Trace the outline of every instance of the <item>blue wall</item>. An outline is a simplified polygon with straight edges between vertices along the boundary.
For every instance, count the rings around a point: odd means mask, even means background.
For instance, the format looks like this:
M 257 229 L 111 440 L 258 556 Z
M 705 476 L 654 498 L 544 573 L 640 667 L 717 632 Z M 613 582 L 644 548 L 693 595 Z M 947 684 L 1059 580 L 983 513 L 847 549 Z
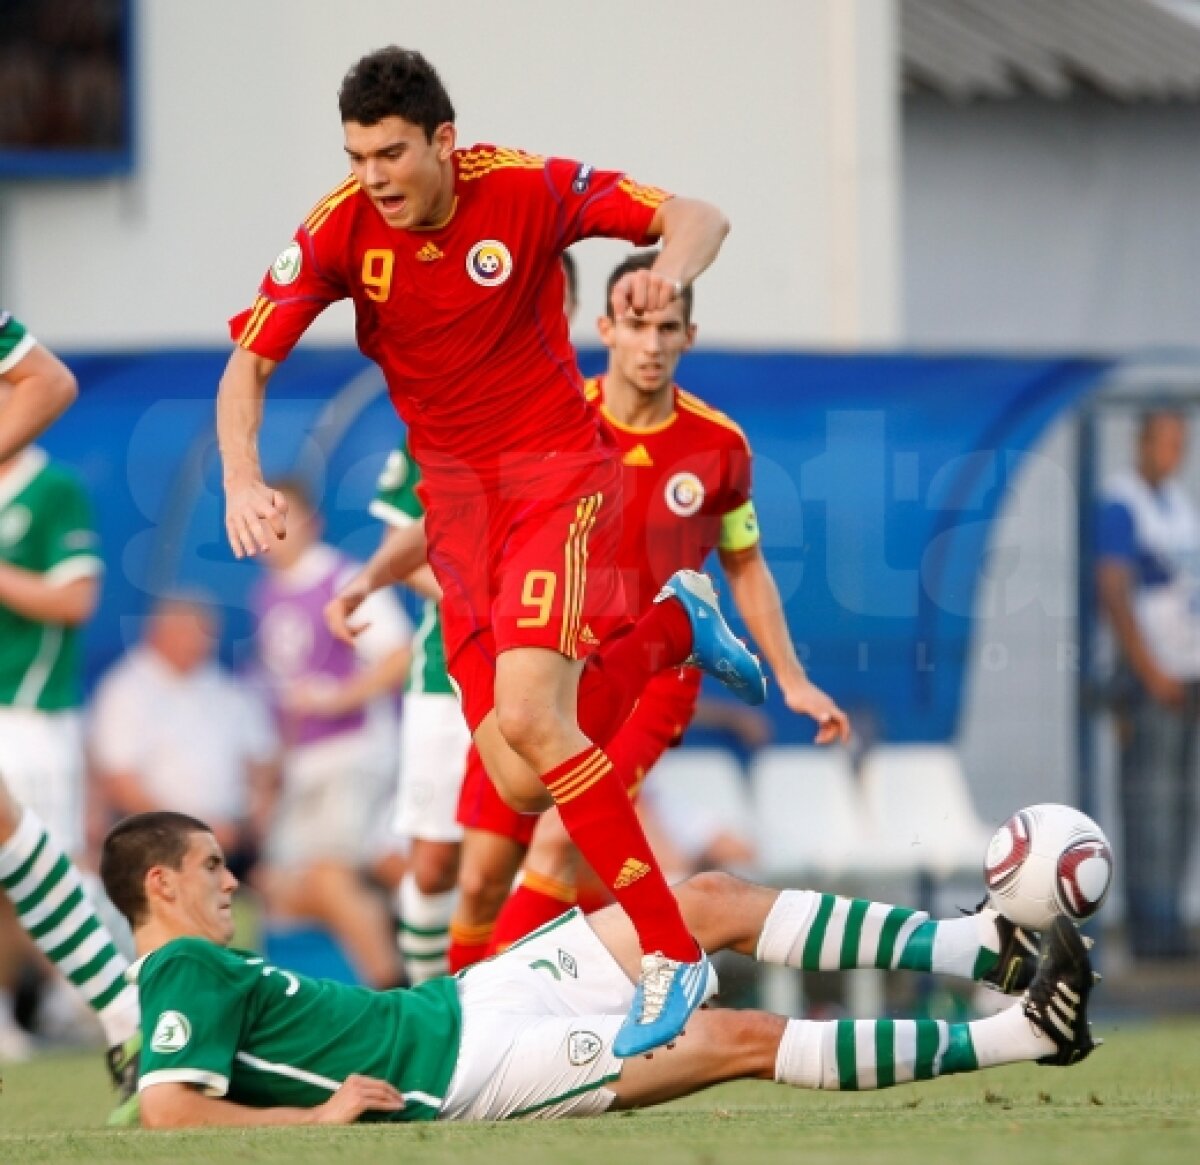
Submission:
M 688 355 L 680 373 L 686 386 L 739 420 L 756 451 L 756 492 L 766 551 L 780 585 L 792 630 L 816 679 L 850 709 L 871 711 L 885 739 L 942 740 L 956 733 L 976 585 L 991 523 L 1022 458 L 1053 418 L 1076 403 L 1107 371 L 1101 361 L 906 356 L 832 356 L 704 352 Z M 149 597 L 177 584 L 202 586 L 216 593 L 226 606 L 225 654 L 235 662 L 245 653 L 250 626 L 244 599 L 257 567 L 233 560 L 223 537 L 219 467 L 212 428 L 213 396 L 227 353 L 208 351 L 70 356 L 83 388 L 81 399 L 44 441 L 51 452 L 76 466 L 93 490 L 109 567 L 101 613 L 88 634 L 90 680 L 134 639 Z M 317 484 L 331 540 L 358 557 L 371 553 L 380 532 L 366 510 L 382 460 L 402 434 L 376 371 L 351 349 L 300 350 L 281 368 L 272 386 L 262 444 L 268 476 L 301 467 Z M 812 727 L 784 713 L 772 698 L 780 741 L 808 740 Z M 583 352 L 584 372 L 600 370 L 602 354 Z

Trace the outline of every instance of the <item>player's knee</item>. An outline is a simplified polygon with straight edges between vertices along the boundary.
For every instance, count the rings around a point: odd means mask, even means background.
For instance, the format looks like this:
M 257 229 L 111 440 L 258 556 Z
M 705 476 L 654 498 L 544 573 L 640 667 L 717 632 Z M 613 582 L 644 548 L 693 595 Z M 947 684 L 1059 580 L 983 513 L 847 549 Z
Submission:
M 413 877 L 419 891 L 427 895 L 442 894 L 455 888 L 458 872 L 458 847 L 446 845 L 425 850 L 414 860 Z
M 497 726 L 506 743 L 524 760 L 536 769 L 542 768 L 541 759 L 549 751 L 555 747 L 562 732 L 557 716 L 546 714 L 545 710 L 520 699 L 508 700 L 498 696 L 496 707 Z
M 705 871 L 693 875 L 686 879 L 679 888 L 695 899 L 699 908 L 719 912 L 727 909 L 740 884 L 739 880 L 731 875 L 722 871 Z

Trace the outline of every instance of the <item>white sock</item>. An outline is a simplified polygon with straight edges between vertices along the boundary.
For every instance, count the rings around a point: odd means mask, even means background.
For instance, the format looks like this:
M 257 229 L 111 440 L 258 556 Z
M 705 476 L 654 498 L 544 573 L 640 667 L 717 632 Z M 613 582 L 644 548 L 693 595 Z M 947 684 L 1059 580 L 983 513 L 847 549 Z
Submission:
M 138 1029 L 137 990 L 122 977 L 128 965 L 97 913 L 77 869 L 32 811 L 26 809 L 14 834 L 0 846 L 0 889 L 7 894 L 24 929 L 60 972 L 80 990 L 100 1018 L 110 1045 L 122 1043 Z
M 787 1024 L 777 1054 L 775 1070 L 775 1081 L 797 1087 L 811 1089 L 826 1087 L 822 1070 L 823 1024 L 799 1019 L 790 1019 Z M 836 1076 L 831 1086 L 836 1087 Z
M 1022 1003 L 1019 1001 L 995 1015 L 971 1022 L 969 1026 L 977 1060 L 980 1068 L 1038 1059 L 1055 1053 L 1056 1046 L 1053 1040 L 1038 1029 L 1024 1014 Z
M 816 971 L 863 968 L 904 969 L 978 979 L 982 967 L 995 961 L 989 956 L 981 960 L 982 947 L 994 952 L 999 948 L 994 916 L 987 913 L 933 922 L 925 913 L 894 905 L 809 891 L 785 890 L 780 894 L 764 922 L 756 951 L 758 961 Z
M 397 898 L 400 917 L 398 941 L 410 982 L 416 985 L 449 972 L 448 951 L 450 943 L 450 923 L 457 900 L 457 890 L 432 895 L 423 893 L 418 887 L 412 872 L 405 874 L 400 885 Z

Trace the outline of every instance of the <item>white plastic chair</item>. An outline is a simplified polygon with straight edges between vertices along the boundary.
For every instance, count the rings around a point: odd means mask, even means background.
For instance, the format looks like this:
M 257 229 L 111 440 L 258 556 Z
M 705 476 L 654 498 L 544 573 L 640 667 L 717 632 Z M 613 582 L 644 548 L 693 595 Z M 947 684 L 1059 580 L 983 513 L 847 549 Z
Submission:
M 655 788 L 666 798 L 690 803 L 708 816 L 716 817 L 731 829 L 753 838 L 752 820 L 743 766 L 734 755 L 725 749 L 684 746 L 668 750 L 651 771 L 648 788 Z
M 877 745 L 865 755 L 862 772 L 862 789 L 873 845 L 881 862 L 898 871 L 909 870 L 927 873 L 937 878 L 981 873 L 991 833 L 977 816 L 957 750 L 941 744 Z
M 762 872 L 769 882 L 794 885 L 797 877 L 829 880 L 865 869 L 871 863 L 863 828 L 863 813 L 849 757 L 844 749 L 809 746 L 780 746 L 768 748 L 757 757 L 750 771 Z

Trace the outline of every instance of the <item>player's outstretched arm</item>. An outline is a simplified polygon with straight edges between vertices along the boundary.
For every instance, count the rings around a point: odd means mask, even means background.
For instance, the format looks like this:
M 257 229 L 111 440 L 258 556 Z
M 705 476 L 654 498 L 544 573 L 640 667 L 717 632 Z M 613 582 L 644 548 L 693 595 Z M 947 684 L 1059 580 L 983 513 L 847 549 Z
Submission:
M 812 717 L 818 724 L 817 744 L 824 744 L 847 740 L 850 732 L 849 718 L 826 693 L 812 683 L 796 653 L 785 618 L 777 586 L 758 544 L 746 549 L 735 551 L 719 551 L 719 557 L 729 583 L 734 602 L 754 640 L 766 658 L 787 705 L 794 712 Z
M 269 488 L 263 480 L 257 440 L 262 420 L 267 383 L 277 366 L 276 362 L 239 347 L 232 353 L 221 381 L 217 398 L 217 436 L 222 465 L 226 507 L 226 530 L 232 550 L 237 558 L 268 551 L 272 540 L 285 538 L 287 505 L 281 494 Z
M 368 1111 L 395 1112 L 405 1107 L 402 1095 L 388 1082 L 363 1076 L 352 1075 L 346 1079 L 336 1093 L 323 1104 L 310 1109 L 290 1107 L 257 1108 L 206 1095 L 188 1083 L 160 1083 L 145 1089 L 140 1095 L 141 1124 L 146 1128 L 167 1129 L 199 1127 L 312 1125 L 317 1124 L 351 1124 Z
M 0 376 L 0 452 L 0 463 L 6 461 L 35 439 L 74 402 L 78 393 L 77 381 L 68 368 L 44 346 L 36 343 L 16 365 Z M 6 400 L 2 389 L 9 389 Z
M 730 228 L 728 220 L 717 207 L 696 199 L 672 197 L 655 212 L 648 234 L 662 239 L 662 249 L 652 268 L 628 272 L 613 286 L 612 299 L 615 318 L 619 319 L 631 311 L 637 314 L 664 309 L 714 261 Z

